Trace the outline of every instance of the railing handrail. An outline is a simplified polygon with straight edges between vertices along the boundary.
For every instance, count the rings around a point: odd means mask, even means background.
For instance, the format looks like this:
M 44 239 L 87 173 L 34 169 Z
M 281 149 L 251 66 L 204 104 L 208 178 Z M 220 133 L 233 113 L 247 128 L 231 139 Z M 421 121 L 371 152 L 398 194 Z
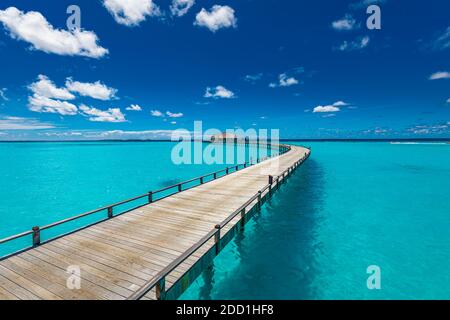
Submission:
M 48 224 L 42 227 L 33 227 L 32 230 L 27 231 L 1 239 L 0 240 L 0 245 L 32 234 L 33 236 L 43 230 L 47 230 L 54 227 L 89 216 L 102 211 L 108 210 L 108 216 L 112 218 L 112 210 L 116 207 L 125 204 L 169 190 L 178 186 L 178 191 L 170 195 L 173 195 L 186 190 L 179 190 L 184 185 L 199 180 L 212 176 L 216 177 L 206 182 L 214 181 L 219 178 L 217 175 L 224 172 L 230 173 L 230 169 L 233 170 L 238 171 L 239 167 L 244 166 L 257 164 L 262 160 L 258 157 L 255 164 L 254 161 L 247 161 L 244 163 L 231 166 L 225 168 L 208 174 L 172 185 L 153 191 L 149 191 L 148 193 L 141 195 L 93 210 Z M 290 145 L 278 144 L 270 144 L 270 146 L 274 146 L 279 148 L 279 152 L 275 156 L 280 156 L 290 151 L 291 149 Z M 33 245 L 39 244 L 40 238 L 38 235 L 37 239 L 39 239 L 38 244 L 33 241 Z M 148 202 L 152 203 L 161 199 L 154 200 L 152 197 L 152 201 Z M 274 157 L 274 155 L 264 158 L 266 159 Z
M 309 157 L 310 153 L 309 151 L 299 160 L 295 162 L 293 166 L 291 166 L 286 169 L 274 179 L 269 179 L 269 184 L 266 185 L 247 201 L 213 229 L 205 236 L 203 237 L 180 256 L 169 264 L 169 265 L 159 272 L 151 281 L 144 285 L 128 298 L 128 300 L 136 300 L 140 299 L 144 296 L 162 281 L 169 274 L 174 270 L 193 254 L 202 247 L 205 243 L 218 234 L 220 235 L 220 230 L 222 229 L 253 202 L 257 199 L 261 200 L 261 195 L 268 189 L 270 189 L 275 182 L 278 184 L 280 183 L 279 177 L 285 178 L 285 174 L 304 161 Z

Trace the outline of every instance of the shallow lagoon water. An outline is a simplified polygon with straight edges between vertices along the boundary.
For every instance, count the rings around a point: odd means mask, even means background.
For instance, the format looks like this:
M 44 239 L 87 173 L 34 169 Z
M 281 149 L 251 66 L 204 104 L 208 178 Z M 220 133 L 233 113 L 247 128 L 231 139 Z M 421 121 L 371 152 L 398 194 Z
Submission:
M 152 191 L 222 169 L 233 164 L 242 163 L 238 156 L 238 151 L 244 151 L 247 162 L 251 156 L 255 159 L 254 148 L 250 149 L 239 146 L 232 150 L 229 146 L 224 151 L 224 161 L 226 156 L 232 154 L 229 164 L 188 164 L 176 165 L 172 160 L 172 150 L 178 144 L 170 142 L 32 142 L 28 143 L 0 143 L 0 239 L 29 230 L 34 226 L 42 226 Z M 92 215 L 42 232 L 42 241 L 99 220 L 106 218 L 106 210 Z M 0 256 L 4 255 L 30 245 L 32 236 L 28 236 L 0 246 Z M 117 212 L 122 212 L 134 205 L 144 204 L 147 199 L 143 199 L 117 208 Z M 203 143 L 203 151 L 209 145 Z M 194 154 L 192 149 L 191 158 L 194 162 Z
M 313 148 L 311 157 L 266 205 L 256 217 L 246 225 L 245 231 L 227 246 L 215 260 L 213 268 L 203 273 L 180 299 L 450 299 L 450 146 L 439 144 L 413 144 L 367 143 L 307 142 Z M 381 290 L 371 290 L 367 289 L 367 268 L 372 264 L 381 268 Z
M 247 225 L 244 232 L 238 235 L 215 260 L 212 268 L 202 274 L 180 299 L 450 299 L 450 203 L 448 199 L 450 187 L 450 146 L 437 144 L 408 144 L 332 142 L 307 142 L 313 148 L 311 157 Z M 33 225 L 43 225 L 203 174 L 224 168 L 224 165 L 191 165 L 177 166 L 172 163 L 170 153 L 174 143 L 106 142 L 77 143 L 0 143 L 0 238 L 30 229 Z M 378 265 L 381 269 L 381 290 L 368 290 L 366 285 L 367 275 L 366 270 L 369 265 Z M 17 247 L 3 245 L 0 249 L 1 255 Z M 70 224 L 54 232 L 65 232 L 78 225 Z M 104 218 L 103 213 L 91 219 Z

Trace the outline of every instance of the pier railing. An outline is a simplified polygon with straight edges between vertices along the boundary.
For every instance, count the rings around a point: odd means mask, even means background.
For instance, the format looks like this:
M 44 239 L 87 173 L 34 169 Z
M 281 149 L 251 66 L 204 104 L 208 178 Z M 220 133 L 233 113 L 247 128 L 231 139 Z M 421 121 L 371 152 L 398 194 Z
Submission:
M 125 200 L 109 205 L 68 218 L 41 227 L 37 225 L 30 230 L 15 235 L 0 239 L 0 245 L 6 244 L 18 239 L 31 235 L 31 245 L 11 254 L 0 257 L 0 261 L 10 256 L 29 249 L 44 243 L 85 228 L 141 207 L 195 187 L 215 180 L 248 167 L 259 163 L 270 158 L 282 155 L 290 151 L 291 147 L 287 145 L 278 145 L 266 144 L 271 150 L 275 147 L 279 148 L 278 153 L 265 157 L 259 158 L 240 164 L 227 167 L 224 169 L 210 173 L 172 185 Z M 105 211 L 107 217 L 73 230 L 51 238 L 45 241 L 41 241 L 41 232 L 83 218 L 102 212 Z M 115 213 L 114 209 L 120 206 L 134 202 L 147 198 L 146 203 L 135 206 L 119 213 Z M 190 186 L 186 186 L 194 182 L 198 182 L 198 185 Z M 169 193 L 164 195 L 164 191 Z M 257 146 L 263 146 L 259 144 Z
M 255 206 L 260 210 L 263 197 L 264 194 L 271 196 L 274 188 L 279 188 L 280 184 L 300 165 L 309 157 L 310 152 L 307 152 L 304 156 L 276 177 L 272 176 L 268 176 L 268 184 L 261 189 L 246 202 L 231 214 L 221 223 L 217 225 L 206 235 L 161 271 L 149 282 L 143 286 L 127 299 L 130 300 L 140 300 L 152 290 L 155 289 L 156 299 L 160 300 L 164 300 L 167 292 L 166 285 L 166 277 L 201 248 L 209 241 L 214 238 L 215 254 L 218 255 L 222 249 L 221 240 L 224 235 L 222 231 L 227 225 L 239 215 L 240 215 L 240 220 L 235 224 L 239 223 L 243 226 L 246 222 L 246 215 L 249 211 L 247 207 L 251 206 L 256 200 Z

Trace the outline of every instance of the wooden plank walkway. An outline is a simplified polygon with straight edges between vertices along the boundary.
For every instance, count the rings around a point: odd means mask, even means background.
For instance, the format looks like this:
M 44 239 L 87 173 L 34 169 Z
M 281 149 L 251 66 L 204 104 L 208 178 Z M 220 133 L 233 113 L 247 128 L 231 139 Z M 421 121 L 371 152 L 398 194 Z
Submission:
M 227 218 L 268 184 L 268 175 L 277 176 L 295 165 L 309 153 L 309 149 L 293 146 L 289 152 L 210 182 L 168 197 L 97 224 L 38 246 L 0 261 L 0 299 L 130 299 L 166 268 Z M 214 248 L 217 240 L 213 237 L 164 277 L 165 281 L 165 290 L 169 290 L 175 284 L 179 284 L 181 292 L 187 287 L 186 278 L 190 269 Z M 67 270 L 71 265 L 80 268 L 80 289 L 69 289 L 67 283 L 69 276 Z M 221 231 L 222 238 L 240 222 L 241 215 L 236 215 Z M 157 289 L 153 288 L 138 298 L 155 299 Z M 259 204 L 257 198 L 246 207 L 247 212 Z M 264 198 L 270 190 L 266 189 L 262 194 Z

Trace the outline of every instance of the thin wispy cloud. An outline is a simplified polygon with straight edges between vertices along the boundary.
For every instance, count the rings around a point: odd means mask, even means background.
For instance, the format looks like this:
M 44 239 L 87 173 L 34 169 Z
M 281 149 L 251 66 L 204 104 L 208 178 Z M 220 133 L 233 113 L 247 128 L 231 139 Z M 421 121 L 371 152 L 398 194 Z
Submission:
M 194 25 L 208 28 L 210 31 L 215 32 L 223 28 L 237 28 L 237 19 L 235 16 L 235 10 L 228 6 L 214 5 L 209 11 L 204 8 L 197 14 L 195 20 Z
M 142 22 L 146 20 L 147 17 L 153 17 L 161 15 L 161 11 L 159 7 L 151 0 L 103 0 L 103 4 L 107 10 L 111 13 L 117 23 L 130 27 L 133 27 L 138 25 Z
M 173 16 L 175 16 L 180 17 L 185 15 L 195 3 L 195 0 L 173 0 L 171 6 L 170 5 L 170 10 Z
M 32 118 L 6 116 L 4 117 L 0 117 L 0 130 L 34 130 L 51 129 L 56 127 L 49 123 L 42 122 L 36 119 Z
M 450 25 L 449 27 L 433 41 L 433 48 L 437 49 L 438 50 L 444 50 L 450 48 Z
M 263 73 L 257 73 L 259 74 L 250 75 L 246 75 L 244 78 L 245 81 L 252 83 L 254 83 L 262 79 L 263 75 Z
M 334 103 L 333 106 L 340 107 L 347 106 L 350 104 L 343 101 L 338 101 Z
M 444 71 L 439 71 L 441 72 L 436 72 L 432 74 L 429 76 L 429 80 L 437 80 L 446 79 L 450 79 L 450 72 Z
M 0 98 L 4 100 L 5 101 L 9 101 L 9 99 L 6 95 L 7 88 L 3 88 L 1 89 L 0 90 Z
M 411 127 L 406 130 L 408 132 L 418 135 L 422 135 L 437 134 L 441 135 L 442 134 L 449 134 L 450 132 L 449 122 L 440 122 L 442 123 L 428 124 L 422 124 Z
M 79 56 L 94 58 L 100 58 L 108 54 L 108 50 L 98 45 L 98 37 L 93 31 L 75 30 L 71 31 L 60 29 L 55 29 L 40 12 L 33 11 L 25 12 L 21 11 L 14 7 L 10 7 L 4 10 L 0 10 L 0 21 L 9 32 L 9 35 L 14 39 L 21 40 L 29 43 L 32 49 L 60 55 Z
M 369 45 L 370 40 L 370 36 L 362 36 L 364 37 L 359 37 L 357 38 L 353 41 L 344 41 L 342 44 L 335 48 L 336 50 L 341 51 L 352 51 L 361 50 L 365 48 Z
M 89 121 L 96 122 L 110 122 L 114 123 L 127 122 L 124 115 L 119 108 L 110 108 L 106 110 L 100 110 L 96 108 L 87 106 L 82 104 L 79 108 L 82 114 L 88 117 Z
M 359 9 L 366 8 L 371 5 L 379 5 L 387 3 L 387 0 L 360 0 L 360 1 L 352 3 L 349 6 L 349 8 L 355 10 Z

